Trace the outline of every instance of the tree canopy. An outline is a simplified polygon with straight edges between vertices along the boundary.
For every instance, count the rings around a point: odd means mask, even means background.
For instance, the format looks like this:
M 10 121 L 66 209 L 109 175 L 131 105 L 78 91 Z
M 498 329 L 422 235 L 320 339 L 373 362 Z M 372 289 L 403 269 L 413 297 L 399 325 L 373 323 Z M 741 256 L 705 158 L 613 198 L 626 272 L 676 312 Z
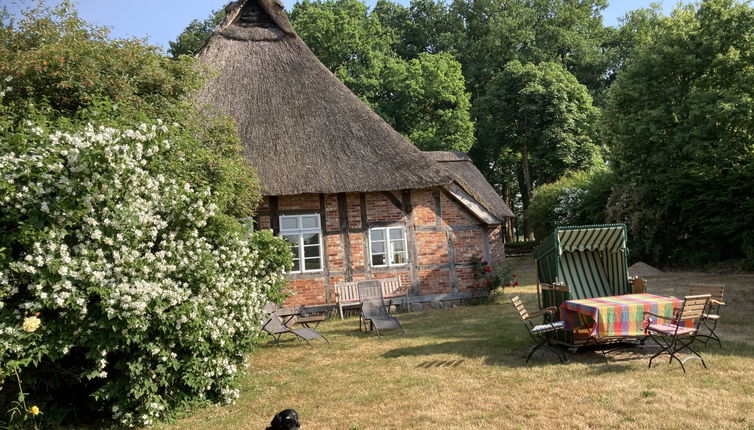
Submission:
M 460 64 L 448 53 L 434 53 L 424 52 L 410 58 L 401 57 L 394 49 L 398 42 L 394 30 L 383 25 L 378 11 L 370 12 L 365 4 L 358 0 L 330 0 L 315 2 L 307 1 L 294 4 L 291 20 L 297 32 L 322 62 L 352 90 L 397 130 L 422 150 L 453 150 L 468 151 L 473 143 L 474 126 L 469 113 L 470 102 Z
M 553 182 L 570 172 L 590 168 L 601 163 L 600 152 L 594 138 L 598 110 L 592 106 L 592 100 L 586 87 L 582 84 L 560 64 L 547 62 L 538 65 L 522 63 L 516 60 L 510 63 L 488 83 L 485 94 L 479 100 L 476 107 L 480 130 L 478 159 L 489 160 L 486 164 L 505 163 L 497 168 L 513 171 L 522 197 L 523 209 L 527 209 L 535 185 Z M 515 158 L 505 157 L 510 149 L 516 154 Z
M 604 124 L 612 151 L 615 170 L 624 185 L 614 195 L 615 202 L 622 205 L 615 215 L 633 221 L 631 229 L 638 239 L 638 251 L 656 261 L 690 263 L 754 255 L 754 231 L 748 219 L 754 208 L 754 195 L 750 186 L 754 177 L 754 85 L 754 47 L 751 35 L 754 30 L 754 11 L 749 5 L 728 0 L 706 0 L 697 5 L 682 7 L 656 25 L 651 38 L 639 40 L 610 91 Z M 630 217 L 633 212 L 647 215 L 639 219 Z

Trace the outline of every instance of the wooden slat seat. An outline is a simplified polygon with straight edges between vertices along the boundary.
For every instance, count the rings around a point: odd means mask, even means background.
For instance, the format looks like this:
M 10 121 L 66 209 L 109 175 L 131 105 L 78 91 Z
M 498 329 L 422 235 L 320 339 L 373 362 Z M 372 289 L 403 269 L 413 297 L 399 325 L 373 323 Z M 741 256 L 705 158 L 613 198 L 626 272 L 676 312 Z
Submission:
M 532 349 L 528 355 L 526 361 L 528 362 L 535 351 L 543 347 L 556 354 L 560 361 L 564 364 L 567 360 L 565 354 L 553 345 L 553 338 L 552 334 L 564 330 L 564 321 L 553 321 L 554 316 L 557 314 L 557 308 L 553 306 L 532 313 L 528 313 L 520 298 L 517 296 L 510 299 L 533 340 L 538 343 Z M 540 316 L 544 317 L 543 324 L 535 324 L 532 319 Z
M 358 287 L 359 281 L 337 282 L 334 287 L 335 291 L 336 301 L 341 319 L 344 317 L 344 310 L 351 309 L 359 309 L 361 305 L 359 298 Z M 380 282 L 382 291 L 383 297 L 389 300 L 399 298 L 404 302 L 406 309 L 408 309 L 409 296 L 408 289 L 403 287 L 400 277 L 390 277 L 392 278 L 375 279 Z
M 710 300 L 707 308 L 701 318 L 701 325 L 706 329 L 704 333 L 698 333 L 696 337 L 703 338 L 705 347 L 710 340 L 716 341 L 722 350 L 722 342 L 715 331 L 718 322 L 720 318 L 720 312 L 721 306 L 725 306 L 724 298 L 725 284 L 720 284 L 692 283 L 689 288 L 689 295 L 710 294 Z
M 679 362 L 684 373 L 686 372 L 684 364 L 688 359 L 695 358 L 701 360 L 702 364 L 706 369 L 706 364 L 700 354 L 692 348 L 699 328 L 699 322 L 708 305 L 710 298 L 709 294 L 686 296 L 680 308 L 675 310 L 674 315 L 670 317 L 653 312 L 644 312 L 644 316 L 647 323 L 647 332 L 656 343 L 660 346 L 661 350 L 650 358 L 649 363 L 650 369 L 654 359 L 663 354 L 669 354 L 671 363 L 674 358 Z M 677 356 L 679 352 L 687 350 L 692 354 L 683 360 Z M 695 321 L 694 327 L 687 327 L 684 323 L 690 321 Z M 659 321 L 653 324 L 648 321 L 653 317 Z M 659 322 L 661 320 L 668 322 Z

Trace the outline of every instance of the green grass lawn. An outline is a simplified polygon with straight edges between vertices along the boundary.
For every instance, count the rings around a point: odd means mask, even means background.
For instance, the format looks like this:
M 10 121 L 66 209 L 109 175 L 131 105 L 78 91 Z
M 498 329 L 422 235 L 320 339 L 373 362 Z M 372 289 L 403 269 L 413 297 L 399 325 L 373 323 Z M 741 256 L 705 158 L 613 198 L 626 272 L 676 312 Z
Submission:
M 507 297 L 519 294 L 529 308 L 536 309 L 536 291 L 530 258 L 513 259 L 523 286 L 508 290 L 492 304 L 438 309 L 398 315 L 407 333 L 389 333 L 381 338 L 372 333 L 359 333 L 357 318 L 327 320 L 318 327 L 332 344 L 318 343 L 312 348 L 294 340 L 287 340 L 279 347 L 264 342 L 249 358 L 250 368 L 239 399 L 235 405 L 204 408 L 171 424 L 158 425 L 159 429 L 263 429 L 277 411 L 292 407 L 299 412 L 304 429 L 509 428 L 754 428 L 754 329 L 750 323 L 754 310 L 754 275 L 728 275 L 682 272 L 649 279 L 648 291 L 656 294 L 683 296 L 690 281 L 726 283 L 729 304 L 717 329 L 724 341 L 725 350 L 712 346 L 701 351 L 709 368 L 704 370 L 698 360 L 688 361 L 685 375 L 677 363 L 670 365 L 664 359 L 651 369 L 646 368 L 652 349 L 612 355 L 608 365 L 594 352 L 578 352 L 564 366 L 545 352 L 534 356 L 527 366 L 525 358 L 532 343 Z

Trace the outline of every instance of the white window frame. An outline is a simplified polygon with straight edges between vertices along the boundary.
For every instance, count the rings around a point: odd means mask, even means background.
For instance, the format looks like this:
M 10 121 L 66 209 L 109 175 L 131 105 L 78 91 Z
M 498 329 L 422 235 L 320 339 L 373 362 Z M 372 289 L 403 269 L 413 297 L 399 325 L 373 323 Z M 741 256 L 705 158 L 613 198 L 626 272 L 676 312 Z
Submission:
M 298 255 L 293 257 L 299 261 L 299 270 L 292 270 L 288 273 L 315 273 L 324 271 L 323 262 L 323 247 L 321 221 L 320 213 L 307 213 L 309 214 L 291 215 L 279 215 L 280 236 L 297 234 L 299 242 L 298 245 Z M 319 260 L 319 269 L 307 270 L 305 268 L 306 264 L 304 239 L 304 235 L 315 233 L 318 235 Z M 302 219 L 305 217 L 311 217 L 316 215 L 317 224 L 317 228 L 303 228 Z M 295 218 L 298 228 L 285 230 L 283 227 L 283 219 Z M 311 245 L 306 245 L 310 247 Z
M 388 226 L 384 227 L 374 227 L 369 229 L 369 260 L 371 267 L 399 267 L 408 265 L 408 252 L 406 230 L 405 226 Z M 402 233 L 403 251 L 399 251 L 405 255 L 405 262 L 401 263 L 392 263 L 392 257 L 394 253 L 393 246 L 393 242 L 400 240 L 391 240 L 389 234 L 391 230 L 401 230 Z M 374 253 L 372 248 L 373 238 L 373 232 L 378 230 L 382 231 L 384 240 L 379 242 L 384 242 L 385 246 L 385 253 Z M 378 265 L 373 264 L 373 255 L 385 254 L 385 264 Z

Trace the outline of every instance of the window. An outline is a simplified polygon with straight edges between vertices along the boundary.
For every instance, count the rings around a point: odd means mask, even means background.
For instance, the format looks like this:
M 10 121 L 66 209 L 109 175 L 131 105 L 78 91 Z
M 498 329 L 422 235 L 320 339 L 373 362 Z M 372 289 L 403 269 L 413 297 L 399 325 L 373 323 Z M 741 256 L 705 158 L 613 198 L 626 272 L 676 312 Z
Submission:
M 391 227 L 373 228 L 369 230 L 370 248 L 371 263 L 373 267 L 384 267 L 404 265 L 408 263 L 405 228 L 401 227 Z
M 319 214 L 307 214 L 305 215 L 290 215 L 280 216 L 280 233 L 289 243 L 294 256 L 293 263 L 292 273 L 315 272 L 322 270 L 321 250 L 322 237 Z

